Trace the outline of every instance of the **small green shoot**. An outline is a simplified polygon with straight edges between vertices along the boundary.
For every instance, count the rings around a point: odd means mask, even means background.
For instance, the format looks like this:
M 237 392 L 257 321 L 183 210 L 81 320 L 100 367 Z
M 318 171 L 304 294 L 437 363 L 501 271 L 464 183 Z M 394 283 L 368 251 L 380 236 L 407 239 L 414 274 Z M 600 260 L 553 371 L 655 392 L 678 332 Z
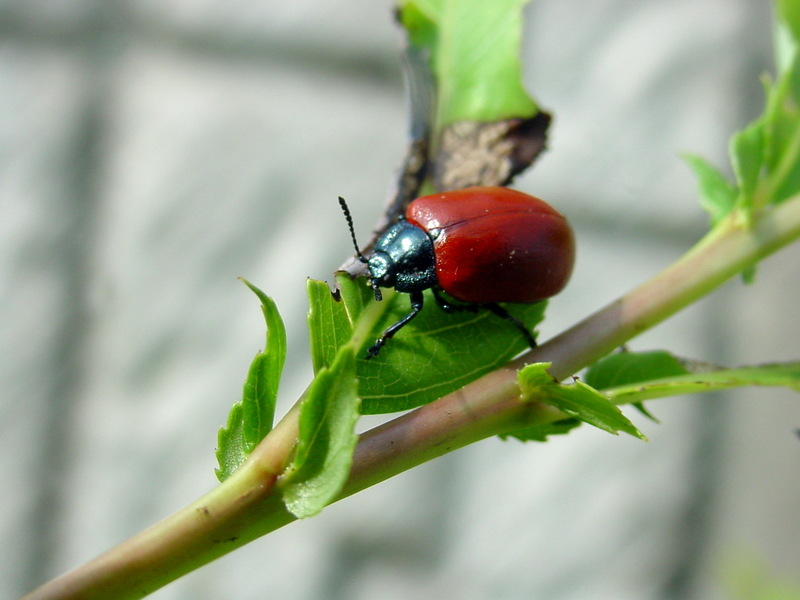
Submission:
M 258 353 L 252 362 L 244 386 L 242 400 L 233 405 L 228 417 L 227 425 L 219 431 L 216 455 L 220 467 L 215 471 L 219 480 L 224 481 L 243 464 L 247 457 L 272 428 L 279 383 L 285 361 L 287 344 L 285 328 L 274 301 L 255 286 L 243 279 L 246 285 L 259 297 L 266 324 L 267 333 L 264 351 Z

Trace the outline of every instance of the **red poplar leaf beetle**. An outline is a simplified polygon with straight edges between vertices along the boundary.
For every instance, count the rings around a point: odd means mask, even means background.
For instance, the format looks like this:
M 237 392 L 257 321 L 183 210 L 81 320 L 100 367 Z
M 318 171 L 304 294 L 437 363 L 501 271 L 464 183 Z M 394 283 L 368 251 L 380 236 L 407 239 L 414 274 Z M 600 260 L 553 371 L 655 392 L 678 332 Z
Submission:
M 571 275 L 575 256 L 575 244 L 573 232 L 565 217 L 541 199 L 512 189 L 486 186 L 469 188 L 423 196 L 411 202 L 402 216 L 380 236 L 367 257 L 358 248 L 351 215 L 344 199 L 340 197 L 339 201 L 346 218 L 358 259 L 367 266 L 369 280 L 378 301 L 382 299 L 380 287 L 391 288 L 410 295 L 411 312 L 385 330 L 367 352 L 368 359 L 377 355 L 386 342 L 419 313 L 423 306 L 423 291 L 430 288 L 438 305 L 446 312 L 488 310 L 515 325 L 532 348 L 536 345 L 534 337 L 521 321 L 511 315 L 499 302 L 531 303 L 553 296 L 562 290 Z M 443 296 L 443 292 L 461 303 L 455 303 Z

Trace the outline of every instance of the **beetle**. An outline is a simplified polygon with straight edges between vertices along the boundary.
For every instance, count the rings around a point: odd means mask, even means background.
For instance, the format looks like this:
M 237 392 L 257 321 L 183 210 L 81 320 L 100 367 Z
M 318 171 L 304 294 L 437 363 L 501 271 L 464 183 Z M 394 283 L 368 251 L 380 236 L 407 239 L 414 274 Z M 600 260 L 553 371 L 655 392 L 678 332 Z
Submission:
M 534 337 L 521 321 L 512 316 L 499 302 L 531 303 L 553 296 L 562 290 L 571 275 L 575 257 L 574 233 L 566 218 L 544 201 L 522 192 L 502 187 L 480 186 L 433 194 L 417 198 L 409 204 L 404 214 L 380 236 L 367 257 L 359 250 L 351 215 L 345 199 L 338 197 L 346 219 L 358 260 L 366 265 L 376 301 L 382 300 L 381 286 L 410 294 L 411 312 L 385 330 L 367 352 L 367 359 L 376 356 L 389 339 L 412 320 L 423 309 L 423 291 L 430 288 L 438 305 L 446 312 L 488 310 L 515 325 L 532 348 L 536 345 Z M 453 302 L 441 292 L 460 303 Z

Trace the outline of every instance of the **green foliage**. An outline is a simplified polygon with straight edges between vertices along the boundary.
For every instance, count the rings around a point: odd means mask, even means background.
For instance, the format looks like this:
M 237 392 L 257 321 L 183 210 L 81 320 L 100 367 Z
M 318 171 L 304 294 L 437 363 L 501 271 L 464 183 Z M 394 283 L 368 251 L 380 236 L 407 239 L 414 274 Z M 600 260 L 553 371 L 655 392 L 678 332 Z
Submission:
M 686 157 L 698 179 L 701 204 L 710 213 L 713 228 L 736 209 L 744 222 L 749 223 L 759 211 L 771 205 L 778 204 L 800 193 L 800 50 L 800 11 L 795 0 L 779 0 L 777 4 L 778 24 L 778 41 L 776 48 L 777 78 L 773 81 L 765 78 L 766 105 L 763 114 L 732 137 L 729 150 L 735 181 L 733 185 L 718 171 L 704 160 L 694 156 Z
M 584 377 L 584 381 L 589 385 L 599 390 L 603 390 L 626 384 L 666 377 L 686 374 L 687 370 L 679 360 L 670 353 L 663 351 L 657 351 L 634 353 L 623 351 L 608 356 L 589 368 Z M 654 422 L 659 422 L 645 407 L 642 402 L 633 402 L 633 406 Z
M 323 368 L 332 365 L 340 348 L 350 341 L 355 334 L 354 323 L 370 300 L 370 295 L 365 293 L 363 287 L 346 276 L 337 277 L 338 297 L 333 295 L 327 283 L 310 279 L 306 282 L 309 302 L 308 322 L 310 341 L 310 349 L 314 373 L 318 373 Z
M 459 120 L 484 121 L 496 121 L 516 117 L 523 118 L 535 115 L 538 109 L 535 103 L 525 92 L 521 82 L 519 54 L 523 18 L 522 9 L 528 0 L 495 0 L 488 2 L 481 0 L 405 0 L 400 3 L 400 20 L 409 33 L 410 43 L 427 52 L 437 85 L 437 129 Z
M 790 49 L 786 52 L 778 52 L 779 59 L 788 54 L 796 50 L 800 36 L 800 4 L 795 0 L 778 0 L 775 2 L 778 19 L 778 24 L 781 29 L 785 29 L 789 40 L 793 40 L 794 50 Z
M 720 172 L 719 170 L 702 157 L 695 155 L 687 154 L 683 157 L 692 169 L 697 179 L 701 205 L 709 214 L 711 218 L 711 227 L 715 226 L 726 217 L 735 206 L 737 198 L 737 190 Z
M 355 376 L 355 358 L 352 346 L 347 345 L 342 347 L 332 365 L 319 370 L 301 406 L 298 440 L 293 460 L 284 473 L 281 488 L 285 505 L 298 519 L 315 515 L 334 499 L 344 484 L 349 473 L 353 454 L 358 437 L 354 430 L 359 414 L 358 383 Z
M 756 202 L 756 191 L 764 164 L 764 124 L 762 120 L 758 120 L 738 132 L 731 138 L 729 152 L 733 169 L 738 186 L 737 206 L 747 215 L 747 221 L 751 219 L 753 209 Z
M 524 401 L 538 401 L 552 406 L 572 418 L 592 425 L 613 434 L 623 432 L 641 439 L 645 439 L 643 435 L 625 416 L 616 405 L 595 389 L 578 380 L 568 384 L 559 384 L 547 371 L 551 363 L 538 363 L 527 366 L 519 372 L 518 379 Z M 559 427 L 569 427 L 568 423 L 561 422 Z M 521 439 L 521 435 L 516 432 L 512 435 Z M 547 433 L 559 433 L 562 431 L 550 431 Z M 539 436 L 531 439 L 540 440 Z
M 410 309 L 407 296 L 386 291 L 383 302 L 377 303 L 364 280 L 354 281 L 342 274 L 337 278 L 340 300 L 334 298 L 325 282 L 309 281 L 311 345 L 315 369 L 331 364 L 341 346 L 352 341 L 359 349 L 356 360 L 356 370 L 364 415 L 395 412 L 422 405 L 458 389 L 502 365 L 526 348 L 526 343 L 515 327 L 487 311 L 446 313 L 439 309 L 431 295 L 426 293 L 426 305 L 422 312 L 390 341 L 377 357 L 366 361 L 366 350 L 380 335 L 382 331 L 408 313 Z M 505 305 L 508 310 L 532 329 L 542 320 L 546 302 L 525 305 Z
M 216 456 L 219 466 L 214 472 L 221 483 L 232 475 L 244 462 L 247 456 L 244 446 L 244 438 L 243 433 L 244 423 L 242 413 L 242 402 L 237 402 L 230 409 L 226 426 L 218 431 L 218 446 L 216 450 Z
M 216 455 L 220 466 L 216 471 L 219 480 L 223 481 L 238 469 L 255 447 L 267 434 L 272 428 L 279 384 L 286 357 L 286 334 L 284 325 L 274 301 L 259 289 L 248 282 L 243 282 L 259 297 L 267 329 L 267 336 L 264 351 L 258 353 L 252 362 L 244 386 L 242 400 L 233 405 L 228 417 L 227 425 L 219 431 Z

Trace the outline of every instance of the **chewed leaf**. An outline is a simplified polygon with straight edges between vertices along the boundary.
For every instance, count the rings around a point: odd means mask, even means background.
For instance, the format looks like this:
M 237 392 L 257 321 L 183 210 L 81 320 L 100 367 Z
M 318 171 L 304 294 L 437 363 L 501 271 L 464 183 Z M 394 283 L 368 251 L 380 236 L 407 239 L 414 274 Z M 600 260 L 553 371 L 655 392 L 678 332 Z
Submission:
M 559 384 L 547 371 L 551 363 L 538 363 L 527 366 L 519 372 L 518 380 L 524 400 L 541 402 L 550 405 L 569 416 L 614 434 L 624 432 L 641 439 L 645 439 L 643 435 L 608 398 L 593 388 L 579 381 L 568 384 Z

